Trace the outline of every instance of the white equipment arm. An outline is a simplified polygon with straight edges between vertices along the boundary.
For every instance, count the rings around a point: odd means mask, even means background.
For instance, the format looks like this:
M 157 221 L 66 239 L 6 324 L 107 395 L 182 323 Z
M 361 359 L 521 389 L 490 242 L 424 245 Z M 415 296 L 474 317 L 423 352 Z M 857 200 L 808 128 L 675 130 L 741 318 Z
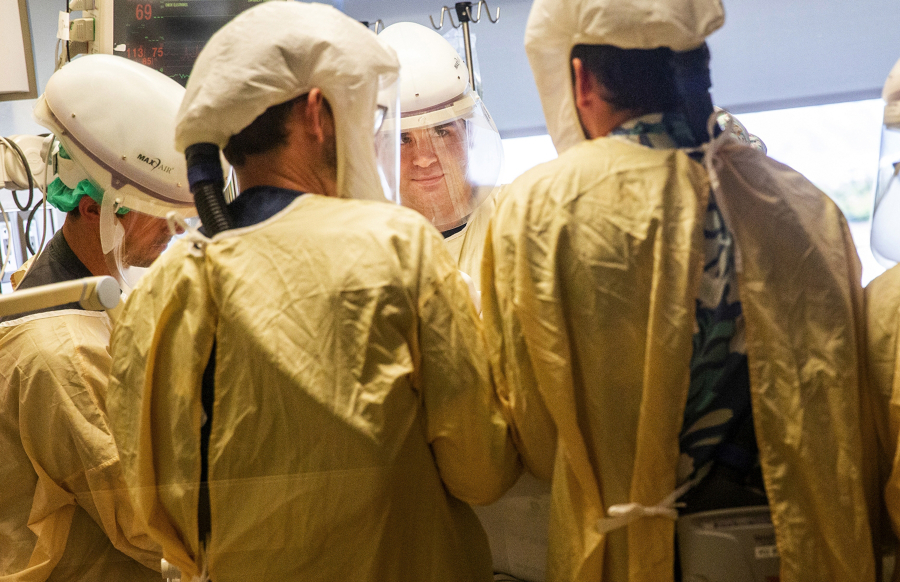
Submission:
M 120 299 L 120 289 L 114 278 L 107 276 L 98 276 L 40 286 L 24 290 L 20 290 L 8 295 L 0 296 L 0 316 L 6 316 L 59 306 L 67 303 L 78 302 L 84 309 L 93 311 L 108 310 L 117 306 Z
M 54 178 L 56 173 L 53 168 L 48 168 L 47 163 L 51 156 L 50 150 L 53 144 L 53 136 L 16 135 L 5 138 L 0 138 L 0 187 L 12 190 L 26 190 L 31 186 L 42 191 L 46 191 L 47 184 Z M 33 180 L 32 184 L 29 180 L 29 172 Z M 23 158 L 27 164 L 23 166 Z

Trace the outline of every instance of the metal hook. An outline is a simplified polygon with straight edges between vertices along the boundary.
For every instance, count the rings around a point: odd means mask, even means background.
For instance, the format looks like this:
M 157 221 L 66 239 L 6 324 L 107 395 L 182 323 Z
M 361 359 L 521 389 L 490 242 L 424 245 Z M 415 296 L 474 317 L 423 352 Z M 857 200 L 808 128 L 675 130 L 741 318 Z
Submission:
M 497 8 L 496 13 L 496 17 L 492 17 L 489 6 L 487 6 L 487 0 L 480 0 L 478 4 L 477 19 L 472 19 L 475 23 L 479 21 L 481 17 L 482 5 L 486 8 L 487 15 L 491 23 L 495 23 L 499 20 L 500 12 L 500 7 Z M 471 11 L 468 13 L 471 19 Z
M 491 14 L 490 9 L 487 5 L 486 0 L 480 0 L 477 5 L 478 6 L 477 13 L 477 17 L 473 17 L 471 12 L 472 8 L 471 6 L 465 8 L 469 19 L 474 23 L 480 22 L 482 11 L 483 6 L 487 7 L 487 15 L 491 23 L 496 23 L 499 19 L 500 11 L 500 7 L 498 7 L 496 13 L 496 17 L 492 17 Z
M 460 25 L 455 22 L 453 16 L 451 9 L 444 5 L 441 10 L 440 20 L 440 24 L 435 24 L 432 15 L 428 15 L 432 25 L 435 30 L 439 30 L 443 27 L 444 21 L 444 16 L 446 12 L 449 16 L 450 23 L 453 28 L 459 28 Z
M 477 23 L 481 18 L 483 4 L 486 8 L 489 20 L 494 24 L 499 20 L 500 12 L 499 6 L 496 12 L 496 16 L 492 16 L 486 0 L 479 0 L 477 4 L 477 17 L 472 16 L 472 2 L 466 1 L 457 2 L 452 10 L 447 6 L 442 6 L 439 25 L 434 22 L 433 16 L 429 15 L 432 26 L 435 30 L 440 30 L 443 26 L 445 13 L 449 13 L 450 23 L 455 28 L 462 27 L 465 52 L 465 59 L 470 81 L 474 90 L 481 94 L 480 83 L 476 82 L 469 29 L 470 23 Z M 453 13 L 454 9 L 459 23 L 454 20 Z
M 383 21 L 379 19 L 373 22 L 367 21 L 359 21 L 367 28 L 371 27 L 369 26 L 374 26 L 374 31 L 376 35 L 379 33 L 379 24 L 382 31 L 385 27 Z

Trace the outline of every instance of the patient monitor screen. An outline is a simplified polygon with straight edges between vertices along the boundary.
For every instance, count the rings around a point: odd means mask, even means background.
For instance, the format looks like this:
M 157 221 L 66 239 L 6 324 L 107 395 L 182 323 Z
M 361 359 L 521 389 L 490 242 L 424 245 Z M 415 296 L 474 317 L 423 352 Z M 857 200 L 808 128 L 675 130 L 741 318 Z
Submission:
M 239 13 L 261 2 L 261 0 L 193 0 L 161 1 L 115 0 L 113 27 L 113 52 L 157 70 L 185 85 L 195 60 L 203 47 L 215 32 Z

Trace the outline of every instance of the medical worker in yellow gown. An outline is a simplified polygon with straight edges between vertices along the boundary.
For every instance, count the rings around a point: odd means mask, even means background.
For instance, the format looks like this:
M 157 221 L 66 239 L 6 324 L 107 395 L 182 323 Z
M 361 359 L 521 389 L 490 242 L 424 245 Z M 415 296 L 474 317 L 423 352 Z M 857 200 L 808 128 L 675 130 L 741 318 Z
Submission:
M 870 517 L 874 507 L 872 435 L 863 368 L 863 318 L 859 260 L 838 207 L 800 175 L 725 132 L 710 142 L 706 123 L 712 111 L 705 37 L 721 26 L 725 17 L 719 0 L 638 3 L 621 0 L 535 0 L 524 40 L 558 159 L 532 169 L 511 184 L 493 216 L 482 279 L 485 326 L 499 394 L 508 407 L 520 451 L 529 470 L 552 482 L 548 579 L 560 581 L 658 581 L 674 579 L 674 501 L 680 497 L 688 510 L 769 504 L 784 582 L 875 579 Z
M 473 279 L 477 289 L 480 282 L 480 265 L 485 234 L 500 188 L 496 186 L 503 159 L 502 141 L 490 114 L 471 84 L 465 63 L 450 43 L 433 30 L 412 22 L 400 22 L 385 28 L 378 37 L 396 51 L 403 72 L 399 85 L 401 117 L 400 122 L 400 189 L 401 203 L 425 216 L 443 235 L 450 254 L 455 258 L 460 270 Z
M 499 497 L 517 478 L 521 469 L 508 428 L 495 402 L 478 316 L 440 234 L 418 213 L 386 202 L 383 185 L 391 183 L 390 165 L 376 165 L 376 154 L 391 157 L 390 137 L 373 136 L 373 128 L 389 132 L 398 128 L 389 93 L 399 71 L 395 54 L 355 21 L 326 5 L 272 2 L 247 10 L 213 36 L 194 66 L 180 114 L 175 143 L 192 157 L 195 146 L 221 148 L 236 171 L 241 194 L 224 209 L 234 228 L 220 230 L 211 238 L 190 232 L 136 288 L 114 334 L 109 408 L 128 483 L 152 536 L 162 544 L 165 558 L 189 577 L 205 571 L 213 581 L 378 580 L 490 580 L 491 572 L 487 539 L 468 503 L 488 503 Z
M 105 398 L 110 365 L 109 342 L 113 321 L 107 312 L 86 310 L 74 303 L 5 317 L 0 326 L 0 581 L 35 581 L 160 580 L 161 547 L 150 539 L 136 518 L 107 418 Z M 123 160 L 120 152 L 153 151 L 161 163 L 184 172 L 184 158 L 173 148 L 174 119 L 185 89 L 164 75 L 120 57 L 93 54 L 66 65 L 49 79 L 45 93 L 36 103 L 35 116 L 61 143 L 53 164 L 60 174 L 47 186 L 48 203 L 67 214 L 62 228 L 51 238 L 19 284 L 18 290 L 94 276 L 113 275 L 124 285 L 131 270 L 150 266 L 173 237 L 164 215 L 169 211 L 194 215 L 192 197 L 183 180 L 154 169 L 136 158 Z M 122 128 L 142 126 L 141 132 L 122 132 Z M 101 83 L 107 88 L 102 94 L 92 90 Z
M 447 40 L 433 30 L 412 22 L 400 22 L 386 28 L 378 37 L 396 51 L 402 72 L 400 84 L 401 132 L 400 194 L 402 203 L 426 216 L 443 233 L 445 244 L 460 270 L 472 279 L 475 305 L 480 305 L 479 292 L 482 258 L 486 232 L 503 186 L 495 186 L 502 162 L 502 142 L 488 111 L 468 82 L 468 70 L 460 56 Z M 540 582 L 545 574 L 547 525 L 549 517 L 549 486 L 525 473 L 513 488 L 497 503 L 475 509 L 488 534 L 496 572 Z

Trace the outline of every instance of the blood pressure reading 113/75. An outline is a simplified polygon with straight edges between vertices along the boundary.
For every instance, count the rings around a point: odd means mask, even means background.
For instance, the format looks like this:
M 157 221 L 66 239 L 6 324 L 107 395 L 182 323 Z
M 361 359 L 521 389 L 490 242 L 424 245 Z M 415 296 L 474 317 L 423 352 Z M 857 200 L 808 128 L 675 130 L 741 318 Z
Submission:
M 158 70 L 182 84 L 186 84 L 192 67 L 201 49 L 216 31 L 238 14 L 264 0 L 187 0 L 165 1 L 115 0 L 113 30 L 113 41 L 114 53 Z

